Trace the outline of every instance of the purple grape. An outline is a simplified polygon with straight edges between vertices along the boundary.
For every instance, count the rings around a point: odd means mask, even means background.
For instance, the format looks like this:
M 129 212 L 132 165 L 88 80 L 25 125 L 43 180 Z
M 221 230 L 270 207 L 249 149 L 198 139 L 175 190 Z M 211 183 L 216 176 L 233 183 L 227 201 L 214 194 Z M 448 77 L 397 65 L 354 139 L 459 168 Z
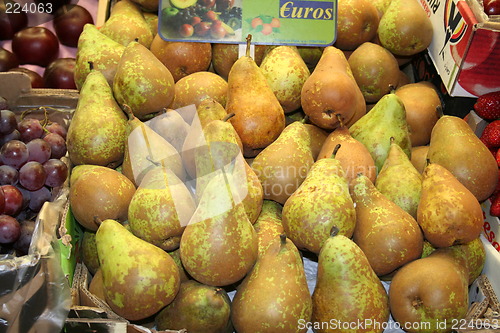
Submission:
M 26 118 L 18 123 L 18 129 L 21 135 L 21 140 L 27 143 L 28 142 L 37 138 L 41 138 L 44 134 L 44 130 L 39 120 L 34 118 Z
M 17 140 L 11 140 L 3 145 L 0 150 L 0 153 L 3 164 L 12 166 L 18 170 L 23 164 L 27 162 L 29 155 L 28 149 L 25 143 L 21 141 Z
M 7 215 L 0 215 L 0 243 L 3 244 L 14 243 L 20 236 L 21 232 L 21 228 L 20 224 L 14 217 Z
M 4 214 L 5 204 L 5 198 L 3 190 L 0 185 L 0 214 Z
M 48 142 L 40 138 L 30 141 L 26 144 L 28 149 L 29 155 L 28 161 L 36 161 L 43 164 L 50 158 L 51 154 L 51 148 Z
M 14 112 L 13 112 L 9 110 L 1 110 L 0 113 L 0 134 L 3 135 L 9 134 L 17 128 L 17 121 Z
M 68 168 L 66 164 L 59 159 L 50 159 L 43 164 L 46 174 L 45 186 L 54 187 L 60 186 L 64 183 L 67 178 L 68 174 Z
M 30 161 L 23 165 L 19 170 L 19 181 L 20 185 L 30 191 L 35 191 L 41 188 L 45 183 L 46 175 L 45 170 L 42 164 L 38 162 L 34 161 Z
M 9 105 L 6 99 L 5 98 L 0 96 L 0 110 L 9 109 Z
M 16 187 L 12 185 L 1 185 L 4 195 L 5 201 L 4 214 L 12 216 L 19 214 L 23 207 L 23 195 L 20 190 Z
M 45 202 L 50 201 L 51 197 L 51 191 L 46 187 L 44 186 L 39 189 L 35 191 L 30 191 L 30 194 L 29 209 L 33 211 L 34 212 L 39 212 Z
M 54 133 L 58 134 L 65 139 L 66 139 L 67 131 L 67 129 L 60 124 L 56 122 L 51 122 L 50 124 L 45 127 L 45 129 L 52 133 Z
M 44 140 L 48 142 L 51 148 L 51 158 L 59 159 L 64 156 L 65 156 L 67 151 L 66 142 L 64 138 L 58 134 L 56 133 L 49 133 L 43 137 Z
M 17 240 L 13 245 L 14 249 L 17 251 L 17 255 L 22 256 L 28 254 L 29 249 L 35 227 L 35 221 L 31 220 L 21 220 L 20 225 L 21 229 L 19 238 Z
M 0 146 L 4 144 L 9 141 L 14 140 L 20 140 L 21 137 L 19 132 L 16 128 L 14 131 L 5 135 L 0 135 Z
M 18 181 L 18 170 L 11 166 L 7 165 L 1 165 L 0 168 L 0 185 L 15 185 Z

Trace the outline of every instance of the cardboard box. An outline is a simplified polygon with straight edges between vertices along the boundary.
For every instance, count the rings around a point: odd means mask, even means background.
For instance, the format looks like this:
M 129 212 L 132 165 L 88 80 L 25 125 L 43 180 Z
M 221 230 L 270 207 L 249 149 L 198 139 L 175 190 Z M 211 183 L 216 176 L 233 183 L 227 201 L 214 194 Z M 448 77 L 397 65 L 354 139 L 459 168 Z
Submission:
M 446 88 L 451 96 L 476 97 L 486 93 L 500 89 L 500 21 L 491 21 L 483 11 L 481 3 L 477 0 L 418 0 L 430 18 L 434 29 L 432 42 L 428 49 L 429 54 Z
M 46 202 L 37 216 L 34 234 L 28 255 L 20 257 L 14 257 L 10 255 L 0 256 L 0 305 L 0 332 L 58 332 L 63 325 L 71 304 L 69 290 L 69 281 L 73 273 L 70 269 L 64 271 L 60 262 L 64 260 L 60 255 L 62 249 L 70 250 L 72 243 L 63 241 L 57 231 L 59 227 L 64 206 L 67 201 L 68 188 L 66 183 L 60 188 L 53 190 L 53 202 Z M 78 100 L 78 94 L 77 90 L 32 89 L 29 77 L 23 73 L 0 73 L 0 96 L 6 98 L 12 110 L 18 115 L 29 110 L 35 115 L 42 117 L 45 113 L 40 107 L 45 105 L 49 119 L 64 121 L 69 120 Z

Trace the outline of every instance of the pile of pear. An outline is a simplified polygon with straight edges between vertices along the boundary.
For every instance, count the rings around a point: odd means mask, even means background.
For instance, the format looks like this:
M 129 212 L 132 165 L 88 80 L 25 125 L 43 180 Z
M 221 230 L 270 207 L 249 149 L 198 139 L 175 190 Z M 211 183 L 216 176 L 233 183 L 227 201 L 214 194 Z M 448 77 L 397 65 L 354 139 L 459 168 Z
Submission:
M 163 41 L 141 6 L 128 0 L 121 0 L 114 6 L 109 19 L 102 27 L 87 25 L 79 39 L 75 77 L 80 95 L 67 135 L 68 155 L 72 163 L 69 199 L 72 214 L 84 230 L 80 255 L 93 277 L 89 289 L 112 311 L 133 323 L 153 323 L 158 330 L 185 330 L 195 332 L 336 332 L 382 332 L 391 317 L 409 332 L 451 332 L 454 321 L 464 319 L 468 309 L 468 288 L 482 272 L 486 254 L 480 236 L 484 220 L 480 204 L 497 188 L 497 165 L 493 156 L 462 118 L 446 115 L 435 87 L 427 82 L 411 83 L 400 68 L 430 44 L 427 17 L 416 0 L 368 1 L 339 0 L 339 26 L 337 43 L 329 47 L 256 46 L 254 55 L 250 54 L 251 35 L 247 41 L 247 53 L 238 57 L 238 45 Z M 305 258 L 316 263 L 318 270 L 306 276 Z

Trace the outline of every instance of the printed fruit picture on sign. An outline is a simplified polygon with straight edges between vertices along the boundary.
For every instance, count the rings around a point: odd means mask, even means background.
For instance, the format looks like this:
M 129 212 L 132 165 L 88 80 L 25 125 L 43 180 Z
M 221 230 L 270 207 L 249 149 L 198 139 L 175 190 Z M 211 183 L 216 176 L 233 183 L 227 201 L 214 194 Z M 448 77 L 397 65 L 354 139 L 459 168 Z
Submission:
M 163 0 L 161 13 L 159 20 L 160 32 L 165 39 L 180 39 L 197 40 L 220 41 L 237 41 L 241 39 L 242 12 L 240 0 L 235 1 L 233 0 Z
M 248 20 L 248 22 L 251 27 L 250 33 L 260 33 L 264 35 L 268 35 L 272 33 L 279 33 L 279 29 L 281 24 L 279 19 L 268 15 L 260 15 Z

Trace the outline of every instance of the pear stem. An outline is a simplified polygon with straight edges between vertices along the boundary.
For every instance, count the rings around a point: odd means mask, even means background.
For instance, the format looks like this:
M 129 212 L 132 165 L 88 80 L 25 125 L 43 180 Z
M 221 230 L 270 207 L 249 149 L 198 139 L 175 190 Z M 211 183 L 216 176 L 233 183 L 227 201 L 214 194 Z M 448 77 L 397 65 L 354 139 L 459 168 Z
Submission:
M 94 69 L 94 65 L 92 61 L 88 61 L 90 71 L 92 71 Z
M 97 216 L 94 216 L 94 223 L 95 223 L 99 226 L 101 225 L 103 221 Z
M 122 108 L 125 112 L 127 115 L 129 120 L 131 120 L 135 118 L 135 115 L 134 115 L 132 110 L 131 107 L 126 104 L 123 104 Z
M 391 94 L 395 93 L 396 87 L 394 85 L 390 84 L 389 87 L 389 91 Z
M 395 138 L 394 137 L 390 137 L 390 144 L 393 144 L 395 140 Z
M 336 116 L 337 119 L 339 123 L 339 127 L 344 127 L 344 125 L 341 114 L 337 113 Z
M 333 237 L 337 235 L 338 235 L 339 231 L 340 231 L 338 227 L 334 225 L 331 229 L 330 234 L 331 237 Z
M 248 35 L 246 38 L 246 56 L 249 57 L 250 57 L 250 45 L 252 37 L 252 36 L 253 35 L 249 34 Z
M 286 244 L 286 238 L 287 240 L 286 234 L 282 233 L 284 234 L 280 234 L 280 239 L 282 247 L 283 246 Z
M 302 124 L 306 124 L 306 123 L 309 119 L 309 117 L 310 116 L 306 115 L 305 116 L 301 121 Z
M 230 119 L 235 116 L 235 113 L 230 113 L 226 115 L 222 120 L 222 121 L 226 122 Z
M 338 151 L 341 146 L 341 144 L 337 144 L 334 148 L 333 152 L 332 153 L 331 158 L 335 158 L 336 155 Z

